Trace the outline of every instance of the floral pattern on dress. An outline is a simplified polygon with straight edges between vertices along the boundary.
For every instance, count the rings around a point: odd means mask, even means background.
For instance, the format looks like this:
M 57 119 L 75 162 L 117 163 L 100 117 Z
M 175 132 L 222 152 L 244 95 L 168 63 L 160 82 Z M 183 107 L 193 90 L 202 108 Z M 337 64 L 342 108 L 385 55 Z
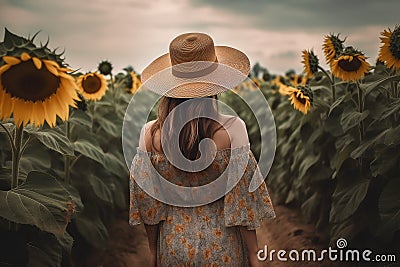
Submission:
M 156 152 L 149 152 L 138 149 L 132 163 L 130 185 L 130 201 L 129 222 L 131 226 L 143 223 L 151 225 L 159 224 L 159 233 L 157 251 L 162 266 L 249 266 L 246 246 L 237 226 L 246 226 L 249 230 L 258 228 L 263 220 L 276 217 L 270 197 L 264 180 L 254 192 L 249 192 L 248 188 L 252 179 L 263 179 L 256 161 L 249 144 L 237 148 L 217 150 L 215 158 L 211 165 L 205 170 L 195 173 L 187 173 L 176 169 L 168 161 L 163 154 Z M 185 186 L 199 186 L 212 182 L 224 172 L 227 177 L 226 183 L 233 188 L 222 197 L 208 204 L 195 207 L 180 207 L 166 204 L 150 196 L 138 184 L 145 185 L 151 189 L 152 193 L 165 194 L 157 180 L 152 179 L 155 170 L 168 181 L 175 184 Z M 150 165 L 154 166 L 154 170 Z

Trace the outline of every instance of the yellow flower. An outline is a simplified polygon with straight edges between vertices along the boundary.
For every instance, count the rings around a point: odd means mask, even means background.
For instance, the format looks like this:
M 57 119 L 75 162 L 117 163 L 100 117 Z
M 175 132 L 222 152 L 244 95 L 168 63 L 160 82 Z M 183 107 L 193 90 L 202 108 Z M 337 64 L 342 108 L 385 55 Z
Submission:
M 132 86 L 129 91 L 133 94 L 136 93 L 138 89 L 139 89 L 142 84 L 141 80 L 140 79 L 137 74 L 133 71 L 131 72 L 130 73 L 130 74 L 132 78 Z
M 103 75 L 99 74 L 100 73 L 92 72 L 94 73 L 90 73 L 79 76 L 77 80 L 78 88 L 79 92 L 83 95 L 84 98 L 88 100 L 92 100 L 96 101 L 101 99 L 104 95 L 106 93 L 107 87 L 107 82 Z
M 380 37 L 381 41 L 383 44 L 379 51 L 378 60 L 383 61 L 381 62 L 386 62 L 386 65 L 390 68 L 395 68 L 396 70 L 400 69 L 400 26 L 396 26 L 396 27 L 393 32 L 390 29 L 386 30 L 386 29 L 380 34 L 384 37 Z
M 302 85 L 306 83 L 307 81 L 307 77 L 305 77 L 301 75 L 293 74 L 295 75 L 293 75 L 289 77 L 290 85 L 293 87 L 297 87 L 297 85 Z
M 42 126 L 45 120 L 51 128 L 56 125 L 56 116 L 58 116 L 63 120 L 67 120 L 69 116 L 69 106 L 76 107 L 75 100 L 80 100 L 75 90 L 74 78 L 67 73 L 72 71 L 61 66 L 55 61 L 39 58 L 24 52 L 18 57 L 14 56 L 3 56 L 2 60 L 6 63 L 0 67 L 0 119 L 5 119 L 10 118 L 12 114 L 14 118 L 14 123 L 18 126 L 24 126 L 30 123 L 38 127 Z
M 307 114 L 311 107 L 312 99 L 312 93 L 310 89 L 306 87 L 302 86 L 297 86 L 299 87 L 291 87 L 288 89 L 289 95 L 289 100 L 295 109 L 301 111 L 303 114 Z
M 330 66 L 332 62 L 342 51 L 343 51 L 344 47 L 343 43 L 345 42 L 339 38 L 339 34 L 337 35 L 330 34 L 329 36 L 325 36 L 323 47 L 323 51 L 325 55 L 326 61 Z
M 288 88 L 287 83 L 284 77 L 279 75 L 279 76 L 275 77 L 277 78 L 272 82 L 279 88 L 279 93 L 282 95 L 288 95 Z
M 331 66 L 331 70 L 334 76 L 340 78 L 344 81 L 352 81 L 361 79 L 365 74 L 369 72 L 370 67 L 369 63 L 366 61 L 366 57 L 359 51 L 356 50 L 351 47 L 347 47 L 343 53 L 336 59 L 332 61 Z
M 303 72 L 305 73 L 307 77 L 311 78 L 318 70 L 319 62 L 318 57 L 314 54 L 313 50 L 307 51 L 308 50 L 303 50 L 302 52 L 302 56 L 303 60 L 302 63 L 304 64 L 304 68 Z

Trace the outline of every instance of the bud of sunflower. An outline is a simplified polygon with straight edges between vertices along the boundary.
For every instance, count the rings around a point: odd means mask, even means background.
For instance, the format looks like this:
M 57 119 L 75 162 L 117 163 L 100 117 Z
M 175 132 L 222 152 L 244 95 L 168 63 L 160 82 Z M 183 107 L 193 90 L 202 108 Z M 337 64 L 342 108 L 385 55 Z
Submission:
M 105 60 L 105 61 L 100 62 L 98 66 L 98 69 L 101 74 L 106 75 L 111 75 L 112 71 L 113 68 L 111 63 L 109 61 Z
M 270 81 L 272 78 L 271 74 L 267 71 L 266 70 L 263 74 L 262 79 L 265 81 Z
M 362 52 L 357 50 L 350 46 L 345 48 L 345 49 L 336 59 L 332 61 L 331 66 L 333 75 L 340 78 L 344 81 L 352 81 L 361 79 L 365 74 L 369 72 L 370 66 L 366 59 L 366 58 Z
M 62 57 L 63 53 L 57 54 L 55 50 L 51 51 L 47 46 L 48 42 L 44 45 L 37 47 L 33 42 L 36 35 L 29 39 L 18 36 L 5 29 L 4 41 L 1 45 L 0 54 L 0 104 L 0 120 L 10 118 L 13 114 L 14 122 L 17 126 L 24 126 L 30 122 L 32 125 L 39 127 L 46 121 L 51 128 L 56 125 L 56 116 L 58 116 L 63 120 L 67 120 L 69 116 L 69 106 L 76 107 L 75 100 L 80 100 L 75 90 L 74 78 L 67 73 L 71 71 L 67 67 Z

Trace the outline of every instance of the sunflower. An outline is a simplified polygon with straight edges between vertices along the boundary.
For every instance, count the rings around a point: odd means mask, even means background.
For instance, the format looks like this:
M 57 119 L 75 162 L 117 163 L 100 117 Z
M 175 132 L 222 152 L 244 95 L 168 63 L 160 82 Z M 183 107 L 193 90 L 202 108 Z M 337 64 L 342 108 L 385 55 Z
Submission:
M 18 126 L 24 126 L 30 123 L 38 127 L 42 126 L 45 120 L 52 128 L 56 123 L 56 116 L 58 116 L 63 120 L 67 120 L 69 116 L 69 106 L 76 107 L 75 100 L 80 100 L 75 90 L 74 78 L 66 73 L 72 70 L 60 66 L 56 61 L 39 58 L 31 55 L 26 52 L 22 52 L 19 57 L 15 56 L 3 56 L 2 59 L 5 64 L 0 67 L 0 119 L 9 119 L 13 113 L 14 123 Z
M 291 86 L 296 87 L 297 85 L 301 85 L 305 84 L 306 80 L 307 82 L 307 77 L 305 77 L 301 75 L 293 74 L 295 75 L 293 75 L 289 77 L 288 76 L 290 83 Z
M 400 69 L 400 26 L 396 26 L 394 30 L 395 31 L 387 30 L 386 29 L 380 34 L 384 37 L 380 37 L 381 41 L 381 43 L 383 43 L 382 47 L 380 49 L 378 57 L 379 60 L 386 63 L 389 68 L 395 68 L 396 70 Z
M 131 72 L 130 73 L 132 80 L 132 84 L 130 89 L 129 92 L 133 94 L 137 92 L 137 91 L 140 87 L 142 84 L 140 79 L 137 74 L 133 71 Z
M 109 61 L 105 60 L 105 61 L 100 62 L 98 66 L 98 70 L 101 74 L 106 75 L 111 75 L 112 71 L 113 68 L 111 63 Z
M 368 73 L 370 66 L 362 52 L 356 50 L 352 47 L 346 47 L 345 51 L 336 59 L 331 62 L 331 68 L 333 75 L 340 78 L 344 81 L 351 81 L 358 80 L 363 77 L 365 73 Z
M 304 65 L 304 71 L 303 71 L 306 75 L 309 78 L 313 77 L 314 73 L 315 73 L 318 71 L 319 61 L 318 57 L 314 54 L 313 50 L 308 50 L 310 51 L 304 50 L 302 52 L 302 56 L 303 60 L 302 62 Z
M 308 87 L 302 86 L 298 86 L 296 87 L 290 87 L 288 88 L 289 96 L 289 100 L 295 109 L 300 111 L 304 114 L 307 114 L 311 107 L 312 101 L 313 99 L 312 92 Z
M 336 57 L 342 52 L 344 48 L 343 44 L 345 40 L 341 40 L 339 37 L 339 33 L 338 35 L 330 34 L 329 36 L 325 36 L 323 47 L 323 51 L 325 55 L 326 61 L 330 66 L 331 64 Z
M 79 76 L 77 80 L 78 89 L 80 93 L 87 100 L 92 100 L 97 101 L 101 99 L 105 94 L 107 89 L 107 82 L 103 75 L 95 72 L 91 72 L 93 73 L 89 73 Z
M 288 89 L 288 83 L 284 77 L 280 75 L 278 75 L 275 79 L 272 84 L 277 86 L 278 88 L 279 93 L 282 95 L 287 95 L 289 94 Z

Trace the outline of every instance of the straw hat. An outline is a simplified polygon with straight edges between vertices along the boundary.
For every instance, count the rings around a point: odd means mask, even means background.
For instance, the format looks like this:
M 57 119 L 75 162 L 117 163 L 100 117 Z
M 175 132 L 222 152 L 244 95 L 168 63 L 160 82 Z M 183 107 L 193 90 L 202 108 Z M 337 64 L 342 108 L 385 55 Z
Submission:
M 141 75 L 141 79 L 144 87 L 158 94 L 176 98 L 191 98 L 215 95 L 233 88 L 242 82 L 248 76 L 250 69 L 250 63 L 248 57 L 242 52 L 236 49 L 226 46 L 215 46 L 211 37 L 203 33 L 185 33 L 172 40 L 169 47 L 169 53 L 163 55 L 151 62 L 143 71 Z

